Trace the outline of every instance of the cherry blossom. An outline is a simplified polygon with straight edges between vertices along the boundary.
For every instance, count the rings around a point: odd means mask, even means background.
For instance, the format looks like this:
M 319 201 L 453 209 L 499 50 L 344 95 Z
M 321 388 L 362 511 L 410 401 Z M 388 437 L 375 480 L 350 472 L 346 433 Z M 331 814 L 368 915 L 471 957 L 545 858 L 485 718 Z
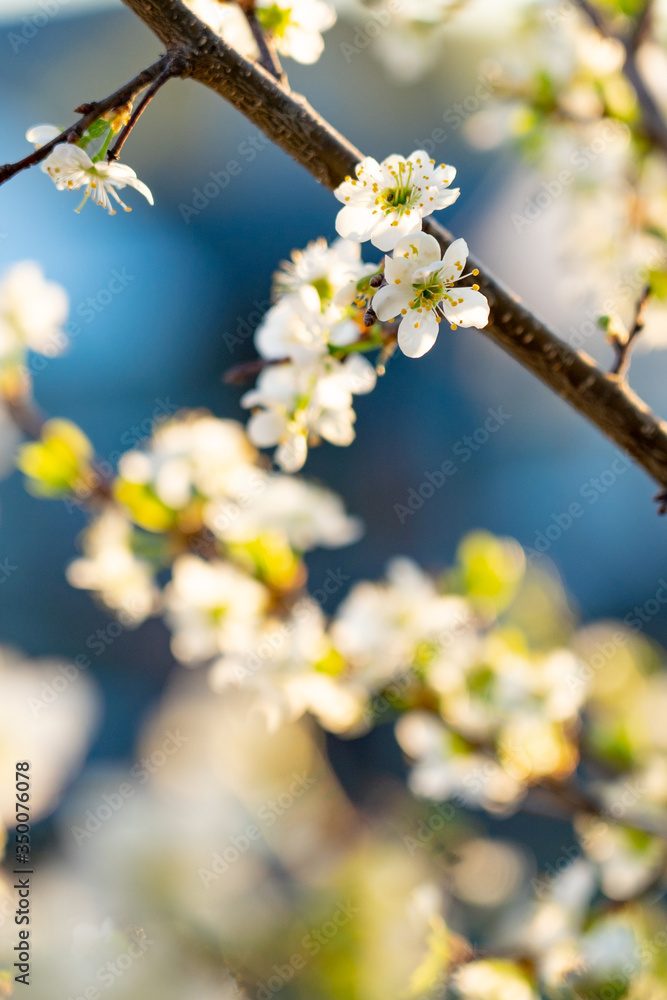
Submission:
M 374 297 L 373 306 L 380 320 L 387 321 L 399 315 L 403 316 L 398 331 L 399 348 L 409 357 L 419 358 L 432 348 L 437 338 L 441 319 L 446 319 L 454 329 L 458 326 L 484 328 L 489 320 L 489 303 L 476 284 L 470 288 L 454 287 L 462 277 L 469 249 L 464 240 L 458 239 L 448 247 L 443 259 L 438 241 L 428 234 L 418 233 L 400 240 L 395 249 L 394 256 L 385 258 L 385 284 Z
M 450 187 L 456 173 L 455 168 L 444 164 L 437 166 L 425 151 L 419 150 L 412 153 L 407 159 L 394 154 L 380 163 L 369 156 L 356 166 L 356 178 L 347 178 L 334 192 L 337 199 L 344 204 L 336 219 L 336 231 L 343 237 L 362 242 L 369 240 L 381 251 L 391 251 L 403 237 L 421 230 L 423 218 L 454 203 L 461 192 Z

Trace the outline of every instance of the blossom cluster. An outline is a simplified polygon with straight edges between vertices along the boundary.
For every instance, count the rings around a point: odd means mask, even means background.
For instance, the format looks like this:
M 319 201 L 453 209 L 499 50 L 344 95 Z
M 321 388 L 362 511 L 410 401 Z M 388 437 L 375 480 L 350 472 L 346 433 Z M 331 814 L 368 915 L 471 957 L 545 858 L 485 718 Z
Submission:
M 532 639 L 522 608 L 543 601 L 546 580 L 527 566 L 523 551 L 515 542 L 478 532 L 461 542 L 455 566 L 436 581 L 407 558 L 393 559 L 382 582 L 358 582 L 346 593 L 347 575 L 339 562 L 308 592 L 305 555 L 315 548 L 337 549 L 358 539 L 361 528 L 333 492 L 299 478 L 268 470 L 239 423 L 196 411 L 179 414 L 158 427 L 146 446 L 126 452 L 107 491 L 109 498 L 82 537 L 83 556 L 72 563 L 67 573 L 72 585 L 91 590 L 130 627 L 161 613 L 171 630 L 173 655 L 187 666 L 206 665 L 212 689 L 230 698 L 241 698 L 275 729 L 309 712 L 331 731 L 354 735 L 395 716 L 397 740 L 412 763 L 410 785 L 417 795 L 504 815 L 517 809 L 534 786 L 568 780 L 579 767 L 582 750 L 618 773 L 597 783 L 596 796 L 607 819 L 602 823 L 582 807 L 576 826 L 584 853 L 599 867 L 603 889 L 613 899 L 623 899 L 650 883 L 665 861 L 663 841 L 649 835 L 637 836 L 632 824 L 636 812 L 658 817 L 667 803 L 667 759 L 660 721 L 665 699 L 664 677 L 652 671 L 653 652 L 630 632 L 615 632 L 613 644 L 597 626 L 576 633 L 557 605 L 551 621 Z M 84 478 L 87 449 L 54 420 L 40 443 L 25 446 L 19 462 L 39 493 L 54 496 L 72 489 L 74 452 L 82 456 L 75 476 Z M 622 683 L 609 690 L 598 668 L 623 659 Z M 620 808 L 628 782 L 642 792 Z M 560 641 L 544 642 L 544 634 L 560 636 Z M 61 437 L 71 451 L 53 445 Z
M 355 178 L 348 177 L 334 192 L 342 205 L 335 224 L 340 237 L 330 247 L 322 238 L 295 252 L 274 276 L 273 304 L 255 333 L 255 343 L 264 365 L 255 387 L 243 396 L 242 405 L 254 410 L 248 425 L 249 438 L 259 447 L 276 447 L 275 460 L 284 471 L 296 472 L 304 465 L 309 445 L 323 439 L 337 445 L 349 445 L 354 439 L 353 395 L 369 393 L 375 386 L 377 372 L 362 353 L 380 350 L 379 372 L 396 345 L 410 358 L 422 357 L 434 344 L 443 318 L 454 330 L 460 326 L 484 328 L 489 320 L 489 304 L 477 285 L 460 287 L 469 251 L 464 239 L 455 240 L 443 254 L 438 239 L 421 231 L 423 219 L 455 202 L 460 192 L 450 187 L 456 173 L 455 168 L 430 160 L 425 152 L 417 151 L 407 158 L 392 156 L 380 163 L 368 157 L 357 165 Z M 362 263 L 360 244 L 368 241 L 387 254 L 380 265 Z
M 181 413 L 159 425 L 144 446 L 124 453 L 116 475 L 99 495 L 101 504 L 81 539 L 83 553 L 67 570 L 72 585 L 93 591 L 128 629 L 161 614 L 171 632 L 173 656 L 186 666 L 205 670 L 212 704 L 238 718 L 258 720 L 276 740 L 309 715 L 330 732 L 351 738 L 391 722 L 409 768 L 409 785 L 416 797 L 462 817 L 471 809 L 502 817 L 561 787 L 576 801 L 580 769 L 598 776 L 574 813 L 574 841 L 563 869 L 532 880 L 533 895 L 515 901 L 509 931 L 491 935 L 486 957 L 477 960 L 440 916 L 437 901 L 427 906 L 428 953 L 414 975 L 419 982 L 447 981 L 464 1000 L 486 1000 L 505 994 L 530 1000 L 560 992 L 573 997 L 604 989 L 621 974 L 633 983 L 655 985 L 662 975 L 649 945 L 661 910 L 633 909 L 635 899 L 660 880 L 667 858 L 660 828 L 667 803 L 667 756 L 663 728 L 666 693 L 663 673 L 655 670 L 656 649 L 629 627 L 592 625 L 577 631 L 558 584 L 530 565 L 518 543 L 479 532 L 461 541 L 454 566 L 434 578 L 406 557 L 393 559 L 383 580 L 352 584 L 339 555 L 324 577 L 308 581 L 307 554 L 317 547 L 335 550 L 358 539 L 361 527 L 333 492 L 298 477 L 270 471 L 240 424 L 198 411 Z M 40 440 L 24 447 L 19 460 L 35 493 L 64 496 L 91 475 L 93 449 L 78 429 L 64 421 L 49 421 Z M 409 856 L 429 842 L 442 823 L 404 838 Z M 280 273 L 288 288 L 295 279 L 291 266 Z M 600 908 L 595 902 L 600 891 L 612 906 Z M 461 883 L 462 897 L 481 891 Z M 455 854 L 468 850 L 457 841 Z
M 434 345 L 441 319 L 445 318 L 452 327 L 486 327 L 489 317 L 489 304 L 477 285 L 469 289 L 455 288 L 463 273 L 469 250 L 464 240 L 455 240 L 442 257 L 441 246 L 434 237 L 422 232 L 423 220 L 436 211 L 450 206 L 459 198 L 459 189 L 450 188 L 457 171 L 444 163 L 439 165 L 421 149 L 406 158 L 394 155 L 379 163 L 369 156 L 356 165 L 355 178 L 349 177 L 333 192 L 343 206 L 337 215 L 336 228 L 341 236 L 362 243 L 368 241 L 385 253 L 393 251 L 393 256 L 385 258 L 383 280 L 373 300 L 373 310 L 382 321 L 398 318 L 398 344 L 408 357 L 421 357 Z
M 484 65 L 483 72 L 493 71 L 494 86 L 483 106 L 465 120 L 464 132 L 473 145 L 486 150 L 511 141 L 529 168 L 512 190 L 501 195 L 517 236 L 524 243 L 536 238 L 554 240 L 565 267 L 560 278 L 560 289 L 580 310 L 587 306 L 586 320 L 572 330 L 571 345 L 589 350 L 604 338 L 613 343 L 626 342 L 645 285 L 651 292 L 643 317 L 645 327 L 636 345 L 639 350 L 667 347 L 665 319 L 667 312 L 667 201 L 667 168 L 662 148 L 648 140 L 630 74 L 626 74 L 626 54 L 621 35 L 632 32 L 626 20 L 630 8 L 612 4 L 600 15 L 600 24 L 613 23 L 615 13 L 622 28 L 607 32 L 594 27 L 589 7 L 573 4 L 569 8 L 551 3 L 527 6 L 521 24 L 495 60 Z M 663 49 L 651 35 L 664 31 L 656 19 L 652 29 L 638 38 L 640 75 L 653 82 L 663 107 L 667 65 Z

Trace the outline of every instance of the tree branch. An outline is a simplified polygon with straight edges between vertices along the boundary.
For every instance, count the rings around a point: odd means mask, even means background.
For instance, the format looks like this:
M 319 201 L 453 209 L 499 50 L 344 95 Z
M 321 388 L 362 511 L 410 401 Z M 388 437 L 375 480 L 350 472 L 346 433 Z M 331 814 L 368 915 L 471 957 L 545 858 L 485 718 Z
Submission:
M 80 106 L 77 111 L 83 112 L 82 117 L 59 135 L 19 161 L 0 166 L 0 185 L 18 173 L 44 160 L 57 145 L 63 142 L 76 142 L 100 115 L 130 102 L 144 89 L 164 74 L 173 63 L 173 55 L 167 54 L 108 97 L 100 101 Z M 179 64 L 181 74 L 186 69 L 181 57 Z M 168 75 L 174 75 L 176 71 L 172 69 Z
M 625 341 L 615 341 L 616 360 L 609 373 L 620 378 L 625 378 L 631 362 L 631 355 L 636 339 L 643 331 L 645 324 L 645 311 L 651 289 L 647 284 L 642 291 L 636 311 L 634 324 Z
M 260 66 L 246 61 L 177 0 L 123 0 L 156 34 L 169 49 L 183 52 L 188 59 L 191 76 L 229 101 L 327 188 L 334 189 L 353 169 L 363 154 L 313 110 L 304 98 L 286 89 Z M 492 313 L 489 327 L 481 331 L 596 425 L 603 433 L 624 450 L 662 487 L 667 487 L 667 426 L 625 385 L 601 371 L 586 354 L 572 350 L 475 260 L 471 266 L 480 268 L 479 286 L 490 302 Z M 452 242 L 452 235 L 428 218 L 424 226 L 445 248 Z
M 121 149 L 143 113 L 158 91 L 167 81 L 181 72 L 186 66 L 177 58 L 169 57 L 164 68 L 148 89 L 137 106 L 133 111 L 127 123 L 121 130 L 115 143 L 107 155 L 107 161 L 112 162 L 118 159 Z

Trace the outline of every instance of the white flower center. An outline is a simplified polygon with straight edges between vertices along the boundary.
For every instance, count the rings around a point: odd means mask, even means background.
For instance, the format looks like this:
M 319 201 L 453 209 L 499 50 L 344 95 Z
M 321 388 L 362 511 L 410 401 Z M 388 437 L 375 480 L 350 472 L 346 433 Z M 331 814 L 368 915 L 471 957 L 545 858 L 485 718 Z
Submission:
M 414 187 L 411 183 L 413 164 L 399 164 L 397 172 L 390 167 L 390 171 L 394 177 L 396 183 L 377 193 L 376 203 L 385 214 L 394 213 L 400 215 L 411 210 L 416 206 L 420 192 L 418 188 Z

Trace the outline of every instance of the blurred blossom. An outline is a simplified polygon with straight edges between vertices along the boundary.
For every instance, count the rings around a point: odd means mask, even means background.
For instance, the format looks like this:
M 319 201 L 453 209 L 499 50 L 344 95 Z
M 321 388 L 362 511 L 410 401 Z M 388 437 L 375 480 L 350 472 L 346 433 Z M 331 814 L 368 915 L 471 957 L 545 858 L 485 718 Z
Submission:
M 639 894 L 652 884 L 664 866 L 666 851 L 665 843 L 659 838 L 621 825 L 613 825 L 594 819 L 580 817 L 576 825 L 586 854 L 600 866 L 602 890 L 612 899 L 629 899 Z
M 89 496 L 98 480 L 92 467 L 93 449 L 91 442 L 78 426 L 66 419 L 50 419 L 42 425 L 38 439 L 22 445 L 19 450 L 16 464 L 27 477 L 26 487 L 36 495 L 54 499 L 63 498 L 69 494 Z
M 0 701 L 0 724 L 3 780 L 1 785 L 0 816 L 9 825 L 15 819 L 15 763 L 26 760 L 30 763 L 30 814 L 32 822 L 49 813 L 57 804 L 63 790 L 81 765 L 94 728 L 97 716 L 97 697 L 89 679 L 73 664 L 51 660 L 29 660 L 13 649 L 5 647 L 0 652 L 0 677 L 3 695 Z
M 69 301 L 66 292 L 59 284 L 46 280 L 39 265 L 32 261 L 25 261 L 14 265 L 0 277 L 0 367 L 4 371 L 17 368 L 24 363 L 26 351 L 31 350 L 50 357 L 61 353 L 67 344 L 67 338 L 63 329 L 69 311 Z
M 518 889 L 525 871 L 525 860 L 514 845 L 499 840 L 481 839 L 470 839 L 456 849 L 456 858 L 451 870 L 452 890 L 457 897 L 466 903 L 475 906 L 492 908 L 507 904 Z
M 182 555 L 174 562 L 172 580 L 165 593 L 167 619 L 173 631 L 172 647 L 177 658 L 187 663 L 206 660 L 218 654 L 245 648 L 255 635 L 263 611 L 268 601 L 268 594 L 261 585 L 227 563 L 205 561 L 193 555 Z
M 410 786 L 416 794 L 437 800 L 455 799 L 470 807 L 482 807 L 491 812 L 505 813 L 515 810 L 525 792 L 520 781 L 515 778 L 488 754 L 481 753 L 458 741 L 437 717 L 421 712 L 413 712 L 403 716 L 397 724 L 396 735 L 402 748 L 415 763 L 409 780 Z
M 347 61 L 367 47 L 390 77 L 402 84 L 415 83 L 435 66 L 442 51 L 445 26 L 452 15 L 465 5 L 465 0 L 400 0 L 393 4 L 383 4 L 358 0 L 336 0 L 336 5 L 342 14 L 356 25 L 354 33 L 350 33 L 351 41 L 341 43 L 341 50 Z
M 357 584 L 340 608 L 332 629 L 332 638 L 336 647 L 351 664 L 355 677 L 370 684 L 389 682 L 396 673 L 409 667 L 418 655 L 419 647 L 449 638 L 450 632 L 473 617 L 471 610 L 462 598 L 439 594 L 432 580 L 409 559 L 395 559 L 388 566 L 386 582 L 378 584 L 368 582 Z
M 149 563 L 136 557 L 131 547 L 132 525 L 119 509 L 109 506 L 86 530 L 82 543 L 85 557 L 72 561 L 67 570 L 67 579 L 73 587 L 97 591 L 100 598 L 107 607 L 117 613 L 124 612 L 125 620 L 138 624 L 159 608 L 159 593 L 153 582 L 153 571 Z
M 304 64 L 315 63 L 324 49 L 324 41 L 321 34 L 332 26 L 335 21 L 335 10 L 323 0 L 293 0 L 290 4 L 268 0 L 257 0 L 255 7 L 257 17 L 264 30 L 274 38 L 279 52 Z M 227 42 L 248 58 L 258 58 L 258 48 L 242 11 L 235 3 L 228 3 L 221 0 L 185 0 L 193 12 Z
M 265 477 L 258 485 L 257 496 L 243 508 L 230 508 L 222 501 L 208 507 L 206 519 L 211 530 L 230 543 L 246 544 L 260 537 L 279 534 L 291 548 L 302 553 L 318 547 L 335 548 L 357 541 L 362 531 L 360 520 L 346 514 L 342 500 L 334 493 L 320 486 L 293 477 L 274 475 Z
M 156 428 L 145 449 L 126 452 L 119 463 L 119 477 L 115 486 L 116 497 L 129 511 L 136 523 L 150 531 L 161 531 L 176 524 L 193 531 L 201 527 L 204 500 L 221 498 L 235 500 L 257 489 L 259 474 L 255 468 L 256 452 L 247 440 L 239 424 L 193 411 L 186 415 L 169 420 Z
M 518 964 L 501 960 L 484 960 L 470 963 L 461 967 L 453 977 L 460 996 L 466 1000 L 538 1000 L 538 996 L 527 975 L 523 972 Z

